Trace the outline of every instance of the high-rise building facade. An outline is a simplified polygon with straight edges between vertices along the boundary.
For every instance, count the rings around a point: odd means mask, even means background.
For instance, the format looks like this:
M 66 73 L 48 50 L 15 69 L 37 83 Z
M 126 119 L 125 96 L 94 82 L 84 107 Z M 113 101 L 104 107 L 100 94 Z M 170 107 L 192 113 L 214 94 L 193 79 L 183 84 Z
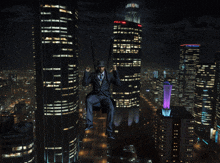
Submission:
M 216 102 L 216 106 L 215 110 L 216 114 L 215 113 L 214 128 L 215 132 L 216 130 L 215 137 L 215 142 L 219 144 L 220 144 L 220 51 L 219 51 L 215 53 L 215 63 L 216 67 L 215 80 L 215 88 L 214 90 Z
M 79 101 L 78 94 L 78 63 L 77 24 L 78 14 L 76 1 L 58 0 L 40 0 L 40 3 L 36 3 L 36 17 L 34 37 L 35 43 L 34 45 L 35 53 L 34 57 L 35 61 L 36 93 L 36 132 L 37 160 L 39 162 L 63 162 L 67 163 L 76 161 L 78 152 L 78 105 Z
M 214 90 L 216 65 L 211 63 L 203 63 L 197 65 L 196 85 L 195 94 L 195 109 L 194 107 L 195 112 L 195 116 L 196 128 L 200 131 L 204 131 L 209 132 L 211 128 L 215 127 L 214 126 L 215 110 L 215 97 Z
M 1 144 L 0 151 L 0 162 L 3 163 L 18 163 L 22 162 L 27 163 L 35 163 L 36 160 L 35 155 L 35 147 L 33 133 L 33 124 L 29 122 L 22 122 L 14 124 L 14 117 L 12 116 L 1 116 L 0 125 L 1 125 L 0 138 L 0 146 Z
M 157 118 L 159 119 L 157 122 L 157 133 L 155 133 L 155 137 L 156 147 L 159 151 L 160 161 L 162 163 L 185 162 L 192 163 L 193 161 L 193 153 L 194 131 L 194 119 L 192 115 L 183 107 L 175 106 L 171 106 L 171 114 L 168 116 L 163 116 L 162 113 L 161 109 L 157 109 Z
M 123 83 L 121 87 L 117 87 L 113 86 L 113 98 L 116 99 L 116 107 L 123 107 L 130 108 L 139 107 L 139 103 L 140 97 L 139 99 L 140 89 L 140 83 L 141 61 L 141 42 L 142 38 L 141 36 L 142 30 L 141 25 L 136 23 L 125 21 L 114 21 L 114 32 L 113 55 L 113 64 L 117 65 L 117 67 L 120 73 L 120 78 L 122 83 Z
M 141 62 L 141 55 L 142 25 L 138 23 L 140 23 L 140 17 L 136 15 L 139 8 L 139 6 L 137 3 L 130 3 L 126 5 L 126 13 L 125 20 L 114 21 L 113 34 L 114 34 L 113 51 L 113 64 L 117 65 L 117 69 L 118 69 L 120 73 L 120 78 L 123 86 L 119 87 L 113 86 L 112 91 L 113 97 L 116 101 L 116 108 L 139 108 L 140 94 L 140 84 Z
M 179 72 L 179 77 L 178 81 L 179 85 L 179 105 L 184 107 L 194 115 L 194 109 L 193 111 L 194 105 L 194 95 L 195 91 L 196 71 L 196 66 L 199 62 L 199 60 L 200 44 L 182 44 L 181 47 L 180 51 L 181 51 L 180 57 Z

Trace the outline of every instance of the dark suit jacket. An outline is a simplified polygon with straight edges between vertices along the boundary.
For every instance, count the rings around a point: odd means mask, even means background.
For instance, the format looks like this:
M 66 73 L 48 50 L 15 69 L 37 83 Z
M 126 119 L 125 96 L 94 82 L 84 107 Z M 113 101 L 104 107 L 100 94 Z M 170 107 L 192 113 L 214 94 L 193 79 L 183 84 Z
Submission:
M 84 75 L 82 83 L 83 86 L 87 86 L 91 83 L 93 86 L 93 90 L 86 96 L 88 97 L 90 95 L 97 95 L 102 94 L 110 98 L 111 98 L 111 95 L 109 91 L 110 89 L 110 84 L 112 83 L 117 86 L 121 86 L 121 84 L 118 71 L 113 71 L 113 73 L 108 73 L 105 69 L 105 79 L 107 80 L 103 80 L 102 86 L 101 84 L 100 86 L 98 75 L 96 72 L 91 73 L 86 71 L 85 70 Z

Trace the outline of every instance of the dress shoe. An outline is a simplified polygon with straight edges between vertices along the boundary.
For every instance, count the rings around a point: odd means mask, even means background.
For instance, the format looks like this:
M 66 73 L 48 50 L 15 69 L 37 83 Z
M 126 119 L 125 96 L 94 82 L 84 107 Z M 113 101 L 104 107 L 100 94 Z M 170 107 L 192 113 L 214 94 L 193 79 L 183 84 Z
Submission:
M 92 128 L 94 127 L 92 126 L 87 126 L 85 130 L 86 131 L 91 129 Z
M 107 135 L 109 139 L 115 139 L 115 137 L 111 134 L 113 133 L 108 133 Z

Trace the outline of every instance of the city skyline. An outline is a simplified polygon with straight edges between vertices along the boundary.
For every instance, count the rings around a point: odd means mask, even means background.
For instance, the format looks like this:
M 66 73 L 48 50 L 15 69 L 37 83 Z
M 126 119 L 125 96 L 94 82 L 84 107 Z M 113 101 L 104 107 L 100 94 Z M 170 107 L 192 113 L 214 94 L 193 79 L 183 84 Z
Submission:
M 102 162 L 106 163 L 127 162 L 168 163 L 175 162 L 200 163 L 202 158 L 214 162 L 220 161 L 220 99 L 220 59 L 219 33 L 220 25 L 220 16 L 217 16 L 217 7 L 212 4 L 206 5 L 195 2 L 177 2 L 173 0 L 165 2 L 156 1 L 152 2 L 146 2 L 142 0 L 122 1 L 81 0 L 77 1 L 61 0 L 23 0 L 19 3 L 15 1 L 0 7 L 2 15 L 0 38 L 0 67 L 0 162 L 8 162 L 12 159 L 16 161 L 42 163 L 62 162 L 69 163 Z M 110 80 L 114 82 L 114 78 L 122 85 L 96 89 L 97 84 L 92 80 L 86 84 L 85 78 L 91 78 L 95 67 L 94 58 L 105 61 L 107 71 L 115 77 Z M 99 112 L 95 100 L 88 106 L 87 95 L 92 90 L 100 93 L 105 90 L 111 94 L 111 98 L 115 101 L 114 112 L 110 112 L 113 124 L 110 136 L 105 127 L 108 121 L 105 109 L 113 109 L 113 107 L 105 108 L 103 101 L 99 101 L 101 105 Z M 90 114 L 94 116 L 93 127 L 88 130 L 87 117 L 88 107 Z M 116 64 L 116 69 L 109 71 L 111 66 Z M 91 72 L 85 71 L 86 66 L 91 67 Z M 104 84 L 109 84 L 104 77 Z M 204 156 L 207 151 L 209 156 Z
M 219 48 L 218 39 L 220 24 L 220 19 L 215 8 L 216 7 L 215 3 L 206 4 L 206 9 L 204 10 L 204 4 L 194 2 L 190 3 L 172 1 L 173 5 L 171 2 L 162 2 L 157 4 L 152 2 L 142 2 L 140 13 L 141 13 L 141 24 L 143 25 L 142 56 L 143 66 L 157 66 L 170 67 L 178 69 L 179 51 L 178 45 L 183 44 L 201 44 L 201 60 L 206 61 L 208 60 L 213 61 L 213 57 L 215 53 Z M 94 42 L 95 56 L 99 56 L 103 59 L 106 59 L 108 55 L 111 36 L 113 31 L 112 26 L 115 18 L 121 18 L 125 16 L 124 9 L 127 1 L 123 1 L 117 5 L 113 5 L 117 1 L 108 1 L 102 2 L 98 0 L 94 2 L 90 1 L 78 1 L 79 11 L 79 43 L 80 47 L 79 56 L 79 60 L 83 61 L 82 67 L 83 66 L 89 65 L 89 60 L 92 59 L 90 46 L 89 42 L 90 36 L 93 36 Z M 25 66 L 31 66 L 33 62 L 31 54 L 29 52 L 31 49 L 31 40 L 28 40 L 28 35 L 31 35 L 31 28 L 33 20 L 33 12 L 30 10 L 34 7 L 29 0 L 28 1 L 15 2 L 8 4 L 6 3 L 1 6 L 2 20 L 1 25 L 3 38 L 2 39 L 3 43 L 1 47 L 1 52 L 5 54 L 1 60 L 1 65 L 5 68 L 15 68 Z M 197 6 L 195 12 L 193 7 L 196 3 Z M 16 30 L 12 28 L 16 25 Z M 187 10 L 182 9 L 186 6 Z M 12 48 L 8 48 L 11 44 Z M 29 45 L 24 47 L 24 45 Z

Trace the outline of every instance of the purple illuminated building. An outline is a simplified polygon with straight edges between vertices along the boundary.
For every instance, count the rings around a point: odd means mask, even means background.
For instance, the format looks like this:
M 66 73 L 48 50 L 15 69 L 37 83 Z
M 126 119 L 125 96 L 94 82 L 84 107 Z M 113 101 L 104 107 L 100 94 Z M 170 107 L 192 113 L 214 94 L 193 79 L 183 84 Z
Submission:
M 171 93 L 172 89 L 172 84 L 171 86 L 169 82 L 164 82 L 164 96 L 163 107 L 162 112 L 163 116 L 170 116 L 171 111 L 170 106 Z

